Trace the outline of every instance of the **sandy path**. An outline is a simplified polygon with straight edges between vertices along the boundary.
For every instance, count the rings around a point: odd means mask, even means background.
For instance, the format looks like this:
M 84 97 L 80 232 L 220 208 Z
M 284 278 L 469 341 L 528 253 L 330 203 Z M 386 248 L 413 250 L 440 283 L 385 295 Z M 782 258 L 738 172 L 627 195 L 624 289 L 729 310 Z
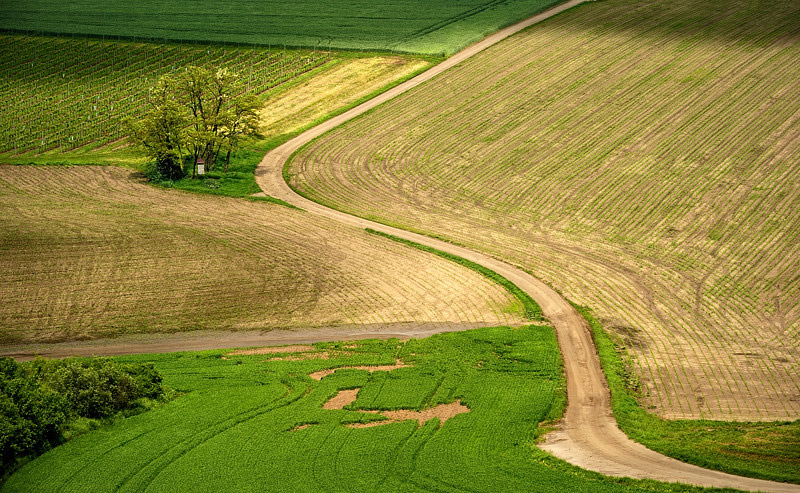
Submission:
M 267 154 L 256 171 L 256 180 L 265 193 L 300 207 L 312 213 L 324 216 L 358 228 L 370 228 L 433 247 L 478 263 L 506 277 L 534 298 L 555 327 L 565 363 L 567 382 L 568 405 L 561 429 L 549 435 L 542 448 L 575 465 L 613 476 L 625 476 L 716 487 L 730 487 L 749 490 L 800 492 L 800 486 L 740 477 L 689 465 L 654 452 L 631 440 L 619 430 L 611 413 L 609 393 L 588 325 L 568 302 L 542 282 L 514 266 L 474 251 L 420 235 L 369 221 L 331 209 L 299 196 L 283 180 L 282 171 L 284 164 L 294 152 L 306 143 L 345 122 L 419 85 L 488 47 L 525 28 L 579 4 L 585 0 L 573 0 L 504 29 L 469 47 L 417 77 L 298 136 Z
M 0 356 L 12 357 L 20 361 L 29 361 L 38 356 L 53 358 L 104 356 L 119 356 L 123 355 L 212 350 L 230 348 L 295 345 L 306 345 L 318 342 L 397 338 L 403 340 L 414 338 L 423 338 L 443 332 L 468 330 L 476 327 L 468 325 L 452 324 L 448 326 L 425 324 L 395 324 L 391 325 L 321 327 L 274 330 L 262 332 L 256 331 L 222 331 L 208 330 L 170 334 L 140 334 L 80 342 L 47 343 L 11 345 L 0 348 Z

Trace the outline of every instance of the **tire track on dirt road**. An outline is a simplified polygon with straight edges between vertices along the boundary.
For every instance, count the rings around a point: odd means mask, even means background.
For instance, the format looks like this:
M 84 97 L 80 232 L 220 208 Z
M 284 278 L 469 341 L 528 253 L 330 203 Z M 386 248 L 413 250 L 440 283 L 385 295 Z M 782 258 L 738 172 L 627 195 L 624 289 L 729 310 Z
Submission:
M 564 418 L 558 430 L 550 434 L 540 447 L 558 457 L 578 466 L 612 476 L 624 476 L 713 487 L 729 487 L 757 491 L 800 492 L 800 486 L 742 477 L 693 466 L 657 453 L 631 440 L 618 428 L 611 412 L 610 395 L 588 325 L 576 310 L 554 290 L 517 267 L 484 254 L 425 236 L 370 221 L 329 208 L 300 196 L 291 189 L 283 178 L 284 165 L 294 152 L 315 138 L 381 104 L 427 81 L 487 48 L 530 26 L 580 4 L 586 0 L 572 0 L 502 30 L 469 47 L 414 78 L 297 136 L 266 155 L 256 170 L 256 181 L 266 194 L 278 198 L 312 213 L 327 217 L 356 228 L 370 228 L 459 256 L 493 270 L 517 285 L 537 301 L 555 328 L 565 365 L 568 402 Z

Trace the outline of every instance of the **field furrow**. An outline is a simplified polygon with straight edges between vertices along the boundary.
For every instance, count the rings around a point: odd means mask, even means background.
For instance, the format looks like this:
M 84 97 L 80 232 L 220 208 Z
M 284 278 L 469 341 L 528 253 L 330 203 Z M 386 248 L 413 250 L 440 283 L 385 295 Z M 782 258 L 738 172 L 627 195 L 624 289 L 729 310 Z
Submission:
M 330 221 L 318 221 L 306 213 L 275 205 L 157 189 L 138 181 L 129 170 L 119 168 L 0 166 L 0 286 L 0 338 L 4 343 L 49 342 L 126 334 L 202 329 L 268 330 L 278 328 L 359 325 L 388 328 L 410 324 L 453 329 L 522 322 L 520 303 L 499 286 L 454 263 L 374 238 L 362 232 L 345 230 Z
M 347 212 L 445 238 L 518 263 L 582 305 L 591 306 L 625 344 L 644 387 L 643 403 L 665 418 L 794 419 L 800 416 L 800 278 L 797 267 L 800 256 L 800 119 L 800 8 L 795 1 L 774 0 L 755 8 L 747 1 L 673 2 L 614 0 L 583 6 L 516 35 L 309 144 L 294 157 L 288 169 L 292 185 L 308 197 Z

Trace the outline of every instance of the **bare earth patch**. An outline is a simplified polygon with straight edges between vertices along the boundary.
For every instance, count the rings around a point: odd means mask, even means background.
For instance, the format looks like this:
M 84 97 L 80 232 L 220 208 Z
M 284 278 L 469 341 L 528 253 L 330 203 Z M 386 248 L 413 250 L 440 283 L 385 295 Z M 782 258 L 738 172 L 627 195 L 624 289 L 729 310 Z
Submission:
M 435 418 L 439 418 L 439 426 L 449 419 L 460 414 L 470 412 L 469 408 L 461 404 L 460 400 L 447 404 L 441 404 L 431 408 L 420 411 L 406 410 L 382 411 L 361 411 L 370 413 L 379 414 L 389 419 L 382 421 L 378 421 L 367 423 L 353 423 L 346 425 L 351 428 L 364 428 L 402 422 L 408 420 L 414 420 L 418 421 L 418 426 L 422 426 L 430 420 Z
M 300 353 L 289 355 L 290 356 L 273 357 L 263 361 L 295 361 L 318 360 L 327 360 L 336 357 L 347 357 L 352 355 L 353 353 L 345 351 L 315 351 L 317 352 Z
M 394 365 L 364 366 L 365 365 L 355 366 L 350 366 L 334 368 L 318 371 L 310 374 L 309 376 L 313 379 L 318 381 L 327 376 L 332 374 L 336 371 L 342 369 L 348 369 L 365 370 L 370 372 L 381 371 L 389 371 L 410 366 L 398 359 Z
M 257 355 L 272 354 L 295 353 L 313 351 L 314 347 L 310 345 L 292 345 L 290 346 L 275 346 L 238 350 L 228 353 L 228 355 Z
M 334 409 L 342 409 L 356 400 L 360 388 L 353 389 L 341 390 L 333 397 L 323 404 L 323 409 L 333 410 Z

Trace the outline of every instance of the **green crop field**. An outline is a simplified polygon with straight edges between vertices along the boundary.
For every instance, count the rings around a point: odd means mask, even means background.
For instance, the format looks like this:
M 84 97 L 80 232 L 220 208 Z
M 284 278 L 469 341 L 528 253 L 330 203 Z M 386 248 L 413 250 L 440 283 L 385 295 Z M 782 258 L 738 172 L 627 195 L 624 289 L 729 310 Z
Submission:
M 14 36 L 0 36 L 0 97 L 5 102 L 0 108 L 0 156 L 27 155 L 49 152 L 87 151 L 115 144 L 125 137 L 121 122 L 123 118 L 143 114 L 147 106 L 149 91 L 160 76 L 195 64 L 227 69 L 239 75 L 245 92 L 260 94 L 330 61 L 328 52 L 221 46 L 198 46 L 174 44 L 112 42 L 90 39 Z
M 173 0 L 148 0 L 122 4 L 91 0 L 64 3 L 52 0 L 6 0 L 0 13 L 0 29 L 57 33 L 134 37 L 159 39 L 213 41 L 368 50 L 389 50 L 430 54 L 449 54 L 505 26 L 534 14 L 555 3 L 551 0 L 446 0 L 434 2 L 419 0 L 401 2 L 382 0 L 368 2 L 303 0 L 291 2 L 242 0 L 233 3 L 217 0 L 190 3 Z
M 178 484 L 181 490 L 270 491 L 636 491 L 639 485 L 662 490 L 660 484 L 631 482 L 627 486 L 567 466 L 540 453 L 533 444 L 541 431 L 539 423 L 562 412 L 564 394 L 561 362 L 553 329 L 546 326 L 530 326 L 517 329 L 494 328 L 439 335 L 424 339 L 331 343 L 233 353 L 222 351 L 123 357 L 121 361 L 152 361 L 164 377 L 163 384 L 186 394 L 161 407 L 77 438 L 28 463 L 8 480 L 1 491 L 174 491 Z M 418 420 L 413 409 L 438 415 Z M 459 408 L 445 415 L 436 410 Z M 343 367 L 338 372 L 316 372 Z M 393 417 L 385 420 L 377 411 Z
M 646 408 L 664 418 L 743 420 L 794 420 L 800 417 L 800 275 L 800 181 L 800 3 L 792 0 L 715 0 L 711 1 L 607 0 L 582 5 L 508 39 L 421 86 L 314 141 L 294 157 L 287 171 L 295 188 L 310 198 L 349 212 L 454 241 L 519 264 L 581 304 L 591 307 L 628 353 L 640 386 L 640 400 Z

